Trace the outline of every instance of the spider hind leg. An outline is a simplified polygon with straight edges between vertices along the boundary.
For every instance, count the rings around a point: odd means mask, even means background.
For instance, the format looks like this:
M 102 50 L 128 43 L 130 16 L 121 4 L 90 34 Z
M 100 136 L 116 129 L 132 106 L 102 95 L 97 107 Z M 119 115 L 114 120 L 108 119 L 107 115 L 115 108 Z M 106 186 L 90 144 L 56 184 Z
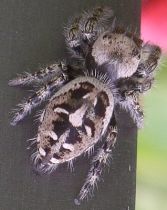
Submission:
M 115 119 L 113 116 L 113 118 L 110 125 L 108 130 L 108 134 L 105 141 L 102 146 L 98 151 L 92 161 L 91 166 L 84 184 L 81 189 L 78 196 L 77 197 L 74 201 L 76 205 L 80 205 L 80 204 L 84 199 L 88 197 L 88 195 L 93 195 L 93 192 L 96 185 L 99 180 L 105 166 L 109 164 L 109 160 L 111 157 L 112 152 L 112 148 L 114 145 L 116 141 L 117 137 L 117 128 Z

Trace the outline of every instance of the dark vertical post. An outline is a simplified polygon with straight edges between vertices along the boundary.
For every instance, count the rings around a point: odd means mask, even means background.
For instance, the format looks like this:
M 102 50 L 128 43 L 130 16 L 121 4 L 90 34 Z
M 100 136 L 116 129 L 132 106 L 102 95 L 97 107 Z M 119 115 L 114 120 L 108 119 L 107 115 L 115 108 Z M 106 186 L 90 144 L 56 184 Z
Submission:
M 33 173 L 29 160 L 30 152 L 26 150 L 26 139 L 31 138 L 36 134 L 37 126 L 32 124 L 33 117 L 29 117 L 24 123 L 14 128 L 9 125 L 9 112 L 24 96 L 25 92 L 17 89 L 8 88 L 7 84 L 8 80 L 14 77 L 18 73 L 35 69 L 40 65 L 65 57 L 65 46 L 63 34 L 63 28 L 69 17 L 93 6 L 102 4 L 111 6 L 115 12 L 118 22 L 125 27 L 131 27 L 139 31 L 140 19 L 140 0 L 86 0 L 82 1 L 74 0 L 46 0 L 48 1 L 40 0 L 14 0 L 0 1 L 0 101 L 0 125 L 1 129 L 0 134 L 0 209 L 5 210 L 73 210 L 77 209 L 90 210 L 135 210 L 136 152 L 136 135 L 137 131 L 135 127 L 127 114 L 118 110 L 119 122 L 119 138 L 114 152 L 110 170 L 103 175 L 104 182 L 101 182 L 92 200 L 84 203 L 79 207 L 74 205 L 73 201 L 83 182 L 89 166 L 89 161 L 87 157 L 82 157 L 77 160 L 75 164 L 75 171 L 72 173 L 68 170 L 66 165 L 61 166 L 55 173 L 49 176 L 38 176 Z

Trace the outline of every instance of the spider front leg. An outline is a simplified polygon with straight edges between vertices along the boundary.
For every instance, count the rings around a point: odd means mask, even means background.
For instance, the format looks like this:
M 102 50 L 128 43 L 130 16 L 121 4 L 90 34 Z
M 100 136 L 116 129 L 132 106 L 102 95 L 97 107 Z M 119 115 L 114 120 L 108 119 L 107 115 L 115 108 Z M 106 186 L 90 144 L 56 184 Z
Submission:
M 91 11 L 85 12 L 82 17 L 80 23 L 80 28 L 81 32 L 82 40 L 89 45 L 92 45 L 99 35 L 100 33 L 104 31 L 107 24 L 109 22 L 111 27 L 111 18 L 113 22 L 113 18 L 114 14 L 111 8 L 105 7 L 96 7 Z
M 139 95 L 151 89 L 152 85 L 154 81 L 154 71 L 156 68 L 158 64 L 158 60 L 160 59 L 161 51 L 159 47 L 157 46 L 146 44 L 142 49 L 142 57 L 136 72 L 130 77 L 128 78 L 121 78 L 117 80 L 116 79 L 115 86 L 117 90 L 117 96 L 116 96 L 118 104 L 120 104 L 122 108 L 128 111 L 131 115 L 138 128 L 142 127 L 144 115 L 142 109 L 140 108 L 139 101 Z
M 51 80 L 56 76 L 59 77 L 62 73 L 65 76 L 68 69 L 68 67 L 65 62 L 61 62 L 63 61 L 56 63 L 54 63 L 50 65 L 45 68 L 41 69 L 38 71 L 33 73 L 29 73 L 27 72 L 23 74 L 19 75 L 18 76 L 18 77 L 13 79 L 9 81 L 8 85 L 11 86 L 26 86 L 40 84 L 44 84 Z
M 65 34 L 66 43 L 68 47 L 68 48 L 71 52 L 73 54 L 76 56 L 84 57 L 85 54 L 84 49 L 84 44 L 81 39 L 80 34 L 80 23 L 81 17 L 77 17 L 69 21 L 69 24 L 65 27 L 64 36 Z
M 69 79 L 68 74 L 67 74 L 63 72 L 61 74 L 55 77 L 54 78 L 54 79 L 41 88 L 31 96 L 22 103 L 20 104 L 18 104 L 18 110 L 16 110 L 16 111 L 13 118 L 11 122 L 11 125 L 15 125 L 20 121 L 24 119 L 32 110 L 33 109 L 38 106 L 43 102 L 50 98 L 56 90 L 57 91 L 63 84 L 64 84 L 69 81 Z
M 88 175 L 85 182 L 80 191 L 78 196 L 74 201 L 76 205 L 80 205 L 80 204 L 84 199 L 88 197 L 88 195 L 92 195 L 93 193 L 94 188 L 97 184 L 97 183 L 100 179 L 100 177 L 106 164 L 108 164 L 110 158 L 112 153 L 112 148 L 114 145 L 116 141 L 117 137 L 117 128 L 115 118 L 114 116 L 113 118 L 108 129 L 108 133 L 105 141 L 95 156 L 92 161 L 90 171 L 89 169 Z
M 135 93 L 139 93 L 141 94 L 149 90 L 152 86 L 154 81 L 154 77 L 153 75 L 149 75 L 149 77 L 146 77 L 142 79 L 138 76 L 139 77 L 134 76 L 127 78 L 121 78 L 115 81 L 116 93 L 117 91 L 118 97 L 119 99 L 117 100 L 123 101 L 126 97 L 134 94 Z
M 83 58 L 85 58 L 90 51 L 93 44 L 97 38 L 100 33 L 104 30 L 105 26 L 106 23 L 107 25 L 107 21 L 113 18 L 113 12 L 110 8 L 104 7 L 97 7 L 90 11 L 86 12 L 79 17 L 74 18 L 65 29 L 65 34 L 66 42 L 69 48 L 74 54 Z
M 149 77 L 153 73 L 157 66 L 161 55 L 161 49 L 156 45 L 152 45 L 147 43 L 142 47 L 141 56 L 141 60 L 137 69 L 137 70 L 133 76 L 135 77 L 135 75 L 138 79 L 140 78 L 144 78 Z

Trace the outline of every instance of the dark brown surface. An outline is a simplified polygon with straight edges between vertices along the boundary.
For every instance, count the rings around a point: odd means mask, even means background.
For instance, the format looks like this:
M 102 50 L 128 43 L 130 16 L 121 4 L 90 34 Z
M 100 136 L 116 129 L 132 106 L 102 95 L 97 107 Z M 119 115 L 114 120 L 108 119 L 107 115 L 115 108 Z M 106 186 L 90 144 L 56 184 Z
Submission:
M 9 123 L 9 112 L 24 96 L 26 92 L 15 88 L 9 88 L 7 85 L 8 80 L 12 78 L 18 73 L 25 71 L 32 71 L 36 69 L 41 65 L 62 58 L 65 54 L 65 47 L 64 38 L 62 34 L 63 28 L 69 17 L 85 9 L 101 3 L 112 6 L 119 22 L 126 27 L 131 26 L 136 29 L 139 29 L 140 11 L 140 4 L 139 0 L 115 0 L 111 1 L 107 0 L 86 0 L 82 1 L 74 0 L 46 0 L 1 0 L 0 3 L 0 98 L 0 197 L 0 210 L 73 210 L 77 209 L 92 210 L 135 210 L 135 188 L 136 146 L 136 129 L 131 122 L 125 113 L 119 114 L 119 136 L 118 143 L 114 152 L 110 170 L 107 169 L 103 177 L 104 181 L 99 184 L 95 194 L 94 198 L 78 207 L 74 205 L 73 200 L 77 194 L 86 176 L 89 165 L 89 161 L 87 157 L 81 157 L 75 163 L 75 170 L 72 174 L 66 165 L 62 165 L 55 173 L 49 176 L 38 176 L 32 171 L 32 167 L 29 160 L 30 152 L 26 150 L 27 144 L 26 139 L 31 138 L 35 135 L 38 125 L 32 124 L 33 118 L 29 116 L 24 123 L 12 128 Z

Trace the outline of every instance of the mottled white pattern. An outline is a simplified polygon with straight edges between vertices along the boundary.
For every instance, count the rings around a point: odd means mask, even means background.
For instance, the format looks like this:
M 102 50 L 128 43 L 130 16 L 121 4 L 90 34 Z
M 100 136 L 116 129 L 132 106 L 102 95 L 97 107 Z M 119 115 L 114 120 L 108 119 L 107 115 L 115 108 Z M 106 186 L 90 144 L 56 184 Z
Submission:
M 39 142 L 40 142 L 40 135 L 38 133 L 36 141 Z
M 63 113 L 68 115 L 70 113 L 68 111 L 62 108 L 57 107 L 57 108 L 54 109 L 54 112 L 59 113 Z
M 44 156 L 45 158 L 46 154 L 45 150 L 41 147 L 39 149 L 39 153 L 43 156 Z
M 42 122 L 44 118 L 45 112 L 45 110 L 44 110 L 41 115 L 40 120 L 40 122 Z
M 83 120 L 83 116 L 84 116 L 87 109 L 87 107 L 88 106 L 84 105 L 83 106 L 74 112 L 75 113 L 70 114 L 69 119 L 69 120 L 74 127 L 78 127 L 82 126 Z
M 86 94 L 84 97 L 83 95 L 83 99 L 85 99 L 89 97 L 90 97 L 90 93 Z
M 64 149 L 67 149 L 71 151 L 74 151 L 74 146 L 72 144 L 64 143 L 63 146 Z
M 54 140 L 56 141 L 58 138 L 57 134 L 53 131 L 46 131 L 44 134 L 49 136 Z
M 92 131 L 90 127 L 89 126 L 85 126 L 86 131 L 88 136 L 91 137 L 92 135 Z
M 97 101 L 97 96 L 94 101 L 94 108 L 96 106 L 98 99 Z
M 50 160 L 50 162 L 52 162 L 54 164 L 60 163 L 61 162 L 57 159 L 52 157 Z

